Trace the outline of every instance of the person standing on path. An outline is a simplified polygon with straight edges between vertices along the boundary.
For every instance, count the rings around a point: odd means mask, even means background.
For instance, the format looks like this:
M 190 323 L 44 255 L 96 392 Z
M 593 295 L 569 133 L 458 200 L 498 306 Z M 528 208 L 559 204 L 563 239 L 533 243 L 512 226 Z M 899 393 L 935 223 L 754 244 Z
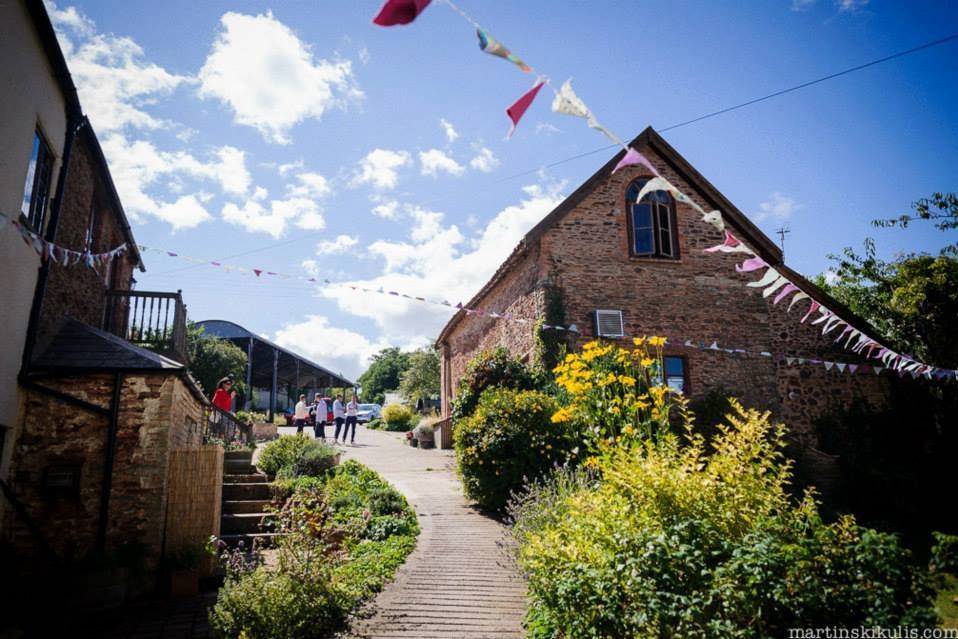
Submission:
M 350 426 L 352 427 L 350 443 L 355 445 L 355 435 L 358 417 L 358 403 L 356 395 L 354 393 L 346 407 L 346 415 L 345 428 L 343 434 L 343 441 L 345 444 L 347 433 L 350 433 Z
M 307 419 L 306 394 L 300 394 L 299 400 L 295 406 L 294 417 L 294 423 L 297 429 L 297 435 L 301 435 Z
M 335 397 L 333 404 L 333 416 L 335 425 L 334 442 L 338 439 L 345 420 L 345 409 L 342 400 L 342 395 L 340 394 Z
M 314 435 L 316 439 L 325 439 L 325 428 L 327 417 L 328 408 L 325 400 L 319 392 L 315 395 L 314 410 L 315 417 L 314 424 Z

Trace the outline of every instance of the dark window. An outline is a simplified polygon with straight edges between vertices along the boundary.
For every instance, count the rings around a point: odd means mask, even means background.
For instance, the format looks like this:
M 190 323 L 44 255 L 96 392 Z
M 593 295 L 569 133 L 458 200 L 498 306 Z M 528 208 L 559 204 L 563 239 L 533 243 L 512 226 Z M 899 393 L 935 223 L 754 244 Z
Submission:
M 673 259 L 678 256 L 674 229 L 675 225 L 674 203 L 670 195 L 664 191 L 657 191 L 646 194 L 641 202 L 636 202 L 639 192 L 649 179 L 645 178 L 633 182 L 628 189 L 626 197 L 626 209 L 630 211 L 629 222 L 632 255 Z
M 663 356 L 664 373 L 664 384 L 674 390 L 685 393 L 686 388 L 686 382 L 687 374 L 685 358 L 680 356 Z M 663 383 L 663 377 L 657 374 L 655 376 L 655 382 L 659 384 Z
M 53 163 L 53 157 L 49 147 L 40 132 L 36 130 L 25 182 L 21 211 L 36 232 L 42 234 L 48 205 Z

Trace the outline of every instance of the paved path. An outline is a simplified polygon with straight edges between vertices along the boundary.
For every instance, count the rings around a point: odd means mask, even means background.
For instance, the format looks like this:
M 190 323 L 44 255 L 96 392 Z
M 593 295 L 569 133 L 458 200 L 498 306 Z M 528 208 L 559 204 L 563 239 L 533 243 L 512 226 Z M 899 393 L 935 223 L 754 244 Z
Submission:
M 455 472 L 452 451 L 414 449 L 405 444 L 404 435 L 367 430 L 360 426 L 356 447 L 345 446 L 345 459 L 352 458 L 376 470 L 404 494 L 414 507 L 422 530 L 417 545 L 396 577 L 362 613 L 353 625 L 352 636 L 367 639 L 397 639 L 402 638 L 439 639 L 448 638 L 465 639 L 523 637 L 521 623 L 525 609 L 525 584 L 510 564 L 504 546 L 508 539 L 506 527 L 468 507 Z

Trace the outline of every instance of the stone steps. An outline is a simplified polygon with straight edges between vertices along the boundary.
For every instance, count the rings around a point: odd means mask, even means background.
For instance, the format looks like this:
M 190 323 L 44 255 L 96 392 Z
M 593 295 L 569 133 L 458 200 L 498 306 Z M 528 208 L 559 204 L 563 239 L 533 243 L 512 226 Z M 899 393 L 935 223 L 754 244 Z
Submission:
M 223 514 L 221 520 L 221 535 L 244 534 L 256 534 L 262 532 L 263 525 L 269 516 L 262 513 L 244 513 L 240 514 Z
M 258 501 L 269 500 L 271 497 L 271 491 L 269 483 L 229 482 L 224 482 L 222 494 L 223 501 Z
M 246 549 L 250 549 L 255 539 L 260 548 L 266 548 L 271 546 L 274 539 L 279 535 L 276 533 L 245 533 L 243 534 L 225 534 L 220 536 L 220 539 L 226 543 L 229 547 L 234 548 L 238 546 L 241 541 Z
M 272 502 L 269 500 L 224 500 L 222 503 L 222 511 L 223 515 L 230 514 L 263 513 Z

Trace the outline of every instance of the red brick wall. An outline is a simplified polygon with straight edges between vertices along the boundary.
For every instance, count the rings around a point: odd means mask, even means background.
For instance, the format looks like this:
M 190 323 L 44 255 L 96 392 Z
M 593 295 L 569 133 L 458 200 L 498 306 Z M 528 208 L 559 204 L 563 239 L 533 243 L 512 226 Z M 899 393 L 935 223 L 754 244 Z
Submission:
M 39 393 L 28 392 L 25 422 L 15 446 L 11 477 L 15 477 L 17 496 L 43 531 L 49 544 L 62 555 L 68 552 L 80 558 L 93 547 L 97 526 L 109 419 Z M 146 546 L 146 569 L 153 569 L 159 560 L 165 528 L 169 451 L 202 444 L 199 428 L 201 408 L 178 376 L 167 374 L 151 373 L 125 376 L 122 389 L 107 534 L 108 548 L 132 542 Z M 114 383 L 112 373 L 47 379 L 45 385 L 108 408 Z M 52 498 L 42 492 L 43 471 L 52 464 L 72 464 L 80 466 L 80 489 L 77 495 Z M 4 529 L 5 540 L 25 557 L 38 549 L 19 516 L 8 511 L 9 526 Z M 187 417 L 195 418 L 196 427 L 190 428 Z
M 472 357 L 481 350 L 504 346 L 516 357 L 532 360 L 535 356 L 535 324 L 495 320 L 484 317 L 472 316 L 463 319 L 448 338 L 448 368 L 450 372 L 450 387 L 454 393 L 458 381 Z M 483 310 L 509 314 L 522 318 L 536 318 L 542 314 L 543 299 L 539 278 L 539 269 L 537 263 L 538 251 L 529 251 L 518 259 L 516 264 L 479 304 Z
M 98 176 L 87 136 L 80 134 L 74 147 L 65 186 L 56 239 L 56 243 L 68 249 L 84 251 L 91 217 L 91 209 L 95 209 L 94 237 L 91 249 L 93 253 L 109 251 L 126 241 L 118 212 L 113 210 L 106 195 L 106 186 Z M 106 265 L 97 266 L 97 272 L 83 264 L 75 264 L 68 267 L 55 267 L 50 269 L 38 327 L 38 354 L 55 332 L 61 320 L 66 314 L 95 327 L 101 327 L 105 302 L 104 291 L 108 288 L 110 279 Z M 130 253 L 115 259 L 113 268 L 118 270 L 113 281 L 121 288 L 128 289 L 135 265 Z
M 593 312 L 598 308 L 623 310 L 626 335 L 665 335 L 673 340 L 712 343 L 753 352 L 771 352 L 777 357 L 746 356 L 669 346 L 666 353 L 686 356 L 689 392 L 693 399 L 716 387 L 723 387 L 748 405 L 768 409 L 787 423 L 797 438 L 808 447 L 816 444 L 811 422 L 837 399 L 845 400 L 860 393 L 880 403 L 885 382 L 872 374 L 851 376 L 806 366 L 790 368 L 778 363 L 780 356 L 791 355 L 855 362 L 861 360 L 820 334 L 819 328 L 797 323 L 809 302 L 799 302 L 788 317 L 786 301 L 776 307 L 756 289 L 744 286 L 761 274 L 737 274 L 733 265 L 745 258 L 740 254 L 707 254 L 702 249 L 721 243 L 725 237 L 689 206 L 676 204 L 679 260 L 664 260 L 630 257 L 625 198 L 627 188 L 634 179 L 649 175 L 644 167 L 629 167 L 599 182 L 583 200 L 540 238 L 540 259 L 521 263 L 480 302 L 481 308 L 504 309 L 521 293 L 521 300 L 535 297 L 533 290 L 548 273 L 563 292 L 568 323 L 575 323 L 582 332 L 579 344 L 593 338 Z M 503 322 L 465 318 L 449 335 L 452 387 L 477 348 L 502 344 L 519 354 L 531 340 L 531 330 L 519 346 L 507 338 L 518 330 Z M 708 210 L 705 200 L 650 148 L 642 150 L 665 178 Z M 529 313 L 543 307 L 527 304 L 523 309 Z

